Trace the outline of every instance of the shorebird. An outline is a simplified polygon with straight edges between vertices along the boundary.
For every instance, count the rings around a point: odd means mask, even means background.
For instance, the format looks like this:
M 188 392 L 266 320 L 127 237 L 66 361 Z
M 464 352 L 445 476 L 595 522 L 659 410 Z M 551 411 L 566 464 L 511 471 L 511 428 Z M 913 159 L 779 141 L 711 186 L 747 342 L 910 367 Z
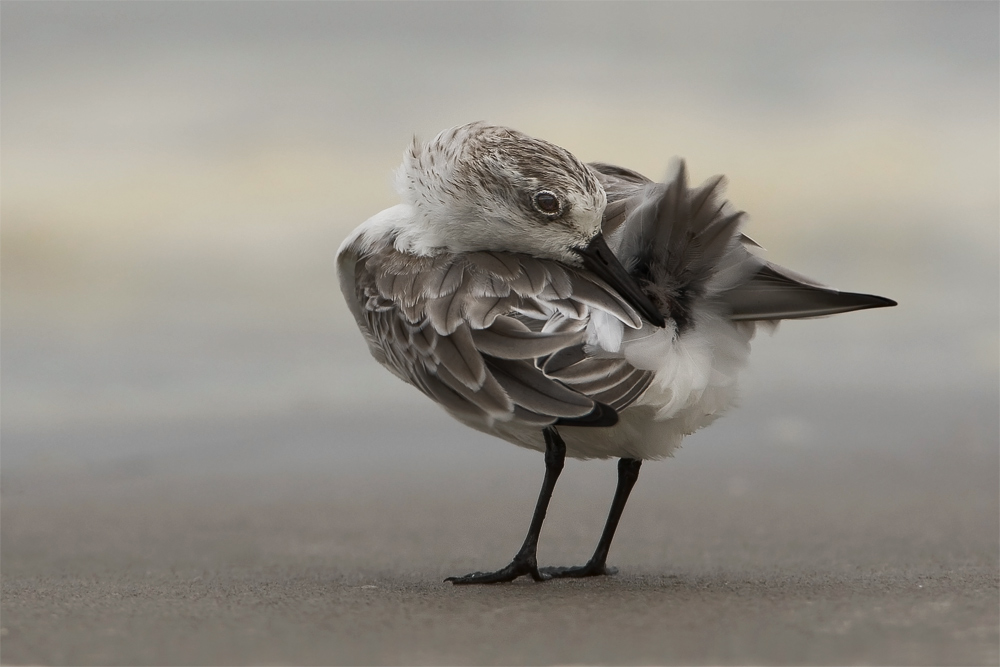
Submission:
M 545 474 L 527 536 L 510 564 L 500 570 L 447 578 L 454 584 L 498 584 L 527 574 L 535 580 L 612 574 L 606 558 L 617 526 L 643 460 L 665 458 L 689 434 L 715 420 L 735 399 L 737 373 L 746 363 L 755 329 L 764 323 L 896 305 L 890 298 L 832 290 L 761 258 L 754 242 L 740 232 L 746 216 L 724 200 L 721 175 L 689 188 L 684 162 L 676 161 L 666 181 L 658 184 L 630 169 L 602 163 L 584 164 L 565 149 L 511 129 L 478 122 L 446 130 L 424 145 L 414 139 L 397 173 L 396 186 L 402 202 L 364 221 L 342 244 L 336 262 L 342 291 L 374 358 L 402 380 L 416 387 L 463 424 L 522 446 L 544 452 Z M 566 457 L 618 459 L 618 483 L 605 527 L 591 560 L 579 567 L 537 567 L 536 547 L 549 500 Z

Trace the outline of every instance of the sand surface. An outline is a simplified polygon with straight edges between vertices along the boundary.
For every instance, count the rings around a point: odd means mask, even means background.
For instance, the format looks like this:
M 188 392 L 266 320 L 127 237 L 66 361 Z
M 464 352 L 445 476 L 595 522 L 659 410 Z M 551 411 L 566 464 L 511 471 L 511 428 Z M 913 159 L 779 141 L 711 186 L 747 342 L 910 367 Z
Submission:
M 97 436 L 84 430 L 49 433 L 47 458 L 18 460 L 4 469 L 2 517 L 3 616 L 2 657 L 4 664 L 516 664 L 585 663 L 658 664 L 996 664 L 998 659 L 997 455 L 990 430 L 913 443 L 910 449 L 758 445 L 729 449 L 714 439 L 696 440 L 672 461 L 646 463 L 611 553 L 618 576 L 588 580 L 457 588 L 441 581 L 445 576 L 504 565 L 521 542 L 542 473 L 541 456 L 469 434 L 433 414 L 404 440 L 397 437 L 411 422 L 387 419 L 378 424 L 305 415 L 238 423 L 123 429 L 106 441 L 127 450 L 130 437 L 184 441 L 188 448 L 146 457 L 111 456 L 87 462 L 68 456 L 74 438 Z M 542 565 L 583 562 L 598 536 L 614 483 L 614 463 L 569 461 L 557 488 L 538 554 Z M 747 425 L 736 419 L 715 434 L 723 441 Z M 331 447 L 329 439 L 357 444 L 355 450 Z

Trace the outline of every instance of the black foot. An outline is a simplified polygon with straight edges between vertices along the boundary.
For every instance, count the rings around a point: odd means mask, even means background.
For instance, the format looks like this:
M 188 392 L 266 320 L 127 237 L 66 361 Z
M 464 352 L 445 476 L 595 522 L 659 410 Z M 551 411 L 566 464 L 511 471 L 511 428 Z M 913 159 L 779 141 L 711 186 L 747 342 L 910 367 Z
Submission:
M 444 580 L 457 585 L 505 583 L 510 582 L 520 576 L 529 575 L 536 581 L 546 581 L 549 577 L 542 575 L 534 562 L 516 559 L 506 567 L 494 572 L 476 572 L 460 577 L 450 577 Z
M 609 567 L 602 563 L 588 562 L 586 565 L 573 567 L 549 567 L 541 568 L 540 572 L 544 576 L 555 578 L 581 578 L 585 577 L 613 575 L 617 573 L 618 569 L 613 567 Z

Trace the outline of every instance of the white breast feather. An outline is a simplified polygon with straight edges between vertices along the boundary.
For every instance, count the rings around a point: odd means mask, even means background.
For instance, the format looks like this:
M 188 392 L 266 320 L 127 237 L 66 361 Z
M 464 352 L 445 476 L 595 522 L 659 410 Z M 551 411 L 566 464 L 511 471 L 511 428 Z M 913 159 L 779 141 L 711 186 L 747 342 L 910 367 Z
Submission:
M 628 456 L 647 459 L 669 456 L 680 444 L 684 437 L 711 423 L 737 400 L 737 376 L 747 363 L 756 324 L 749 322 L 736 323 L 704 309 L 697 313 L 692 326 L 679 335 L 671 321 L 664 330 L 647 325 L 639 330 L 630 330 L 600 311 L 594 310 L 588 328 L 588 351 L 600 356 L 622 356 L 637 368 L 654 371 L 653 382 L 637 401 L 621 413 L 619 424 L 598 434 L 586 429 L 563 429 L 569 437 L 566 442 L 578 456 L 591 457 Z

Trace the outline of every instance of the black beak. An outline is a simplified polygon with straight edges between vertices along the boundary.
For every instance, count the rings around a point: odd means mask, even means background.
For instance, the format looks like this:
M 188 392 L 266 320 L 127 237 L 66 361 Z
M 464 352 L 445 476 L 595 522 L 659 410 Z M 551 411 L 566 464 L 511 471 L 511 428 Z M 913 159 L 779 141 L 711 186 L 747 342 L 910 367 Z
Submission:
M 597 234 L 585 248 L 573 249 L 581 258 L 585 267 L 596 275 L 618 292 L 620 296 L 640 313 L 651 323 L 659 327 L 665 327 L 665 320 L 663 316 L 621 264 L 609 248 L 602 234 Z

